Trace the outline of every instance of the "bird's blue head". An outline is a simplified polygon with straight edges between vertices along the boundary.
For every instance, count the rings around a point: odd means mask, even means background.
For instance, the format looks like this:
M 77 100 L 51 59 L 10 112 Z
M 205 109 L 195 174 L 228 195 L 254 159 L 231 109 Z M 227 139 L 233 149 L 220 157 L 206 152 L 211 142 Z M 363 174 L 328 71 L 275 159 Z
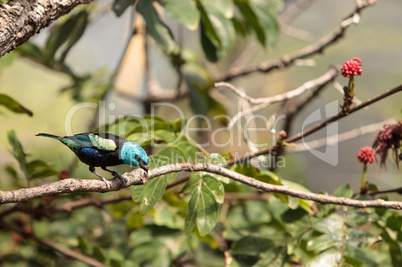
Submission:
M 148 172 L 148 157 L 146 153 L 142 147 L 134 143 L 130 142 L 125 142 L 122 147 L 121 152 L 121 158 L 125 164 L 132 166 L 137 166 L 141 167 L 144 171 Z

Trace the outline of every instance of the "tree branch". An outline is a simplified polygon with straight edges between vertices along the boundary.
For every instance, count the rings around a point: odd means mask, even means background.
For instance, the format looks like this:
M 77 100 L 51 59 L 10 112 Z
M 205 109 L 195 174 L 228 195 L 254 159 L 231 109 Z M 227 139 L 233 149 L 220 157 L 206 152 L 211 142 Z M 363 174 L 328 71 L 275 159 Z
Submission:
M 94 259 L 82 254 L 78 252 L 64 247 L 60 245 L 49 240 L 43 239 L 38 237 L 32 233 L 28 233 L 22 229 L 18 228 L 18 227 L 13 225 L 7 224 L 4 222 L 0 221 L 0 226 L 3 228 L 8 229 L 24 237 L 24 238 L 28 238 L 33 240 L 38 243 L 62 254 L 65 256 L 69 257 L 95 267 L 107 267 L 104 264 Z
M 70 12 L 75 7 L 80 4 L 88 4 L 94 0 L 38 0 L 34 1 L 28 0 L 13 0 L 6 3 L 0 3 L 0 57 L 11 51 L 28 40 L 42 29 L 48 26 L 60 17 Z
M 343 38 L 347 30 L 351 24 L 357 24 L 359 21 L 361 11 L 366 8 L 375 4 L 376 1 L 368 0 L 368 1 L 358 4 L 353 12 L 345 18 L 333 32 L 313 44 L 288 55 L 285 55 L 278 59 L 261 63 L 256 65 L 243 68 L 234 68 L 228 71 L 226 74 L 216 77 L 215 81 L 228 81 L 257 72 L 266 73 L 278 69 L 284 69 L 293 65 L 298 59 L 302 59 L 318 53 L 322 53 L 328 47 L 335 43 L 340 39 Z
M 184 171 L 203 171 L 221 175 L 263 191 L 280 193 L 299 198 L 315 201 L 326 204 L 335 204 L 348 206 L 365 208 L 370 207 L 378 207 L 402 210 L 402 202 L 390 201 L 385 201 L 381 199 L 363 201 L 357 200 L 318 194 L 309 192 L 305 192 L 293 189 L 287 186 L 281 186 L 264 183 L 252 178 L 227 169 L 218 165 L 195 163 L 176 163 L 153 169 L 148 172 L 148 179 L 155 178 L 168 173 Z M 121 179 L 117 178 L 110 180 L 112 184 L 109 191 L 103 181 L 88 179 L 83 180 L 77 179 L 68 179 L 36 187 L 9 191 L 0 191 L 0 203 L 7 203 L 23 201 L 51 195 L 56 195 L 64 193 L 79 192 L 100 192 L 117 191 L 128 186 L 141 184 L 145 177 L 144 173 L 141 169 L 137 169 L 129 173 L 123 175 L 127 180 L 127 184 L 123 185 Z
M 386 91 L 350 109 L 349 113 L 344 113 L 342 112 L 337 115 L 330 118 L 322 122 L 317 124 L 311 128 L 305 131 L 299 133 L 284 140 L 284 142 L 289 143 L 295 142 L 307 136 L 312 134 L 325 127 L 329 124 L 334 122 L 355 112 L 366 107 L 383 99 L 398 92 L 402 91 L 402 84 L 392 89 Z M 246 161 L 252 158 L 271 153 L 277 146 L 273 146 L 259 151 L 255 153 L 250 153 L 240 158 L 231 160 L 227 164 L 227 166 Z
M 221 82 L 215 83 L 215 88 L 224 87 L 228 88 L 235 93 L 238 97 L 247 101 L 251 104 L 256 105 L 251 108 L 239 111 L 230 121 L 228 124 L 228 128 L 232 128 L 236 122 L 246 115 L 264 108 L 272 104 L 287 101 L 301 95 L 306 92 L 314 88 L 319 87 L 323 87 L 335 79 L 339 71 L 336 67 L 331 67 L 329 70 L 319 77 L 315 79 L 306 82 L 299 87 L 293 90 L 280 94 L 271 97 L 257 98 L 253 98 L 247 95 L 245 92 L 238 89 L 234 86 L 229 83 Z

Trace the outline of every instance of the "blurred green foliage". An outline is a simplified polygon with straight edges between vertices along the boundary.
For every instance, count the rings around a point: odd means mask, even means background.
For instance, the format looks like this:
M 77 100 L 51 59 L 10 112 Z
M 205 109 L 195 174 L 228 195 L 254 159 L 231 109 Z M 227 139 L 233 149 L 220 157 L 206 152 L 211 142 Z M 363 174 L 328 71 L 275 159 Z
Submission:
M 131 187 L 131 198 L 127 198 L 130 193 L 124 190 L 103 195 L 84 193 L 45 198 L 19 204 L 31 210 L 27 214 L 15 212 L 5 215 L 0 222 L 14 225 L 24 230 L 28 236 L 5 230 L 0 232 L 0 265 L 5 266 L 84 266 L 79 262 L 75 261 L 29 238 L 29 233 L 33 233 L 38 237 L 51 240 L 79 253 L 89 256 L 108 266 L 180 266 L 185 264 L 197 266 L 335 266 L 402 266 L 402 215 L 396 211 L 381 209 L 361 209 L 316 203 L 279 194 L 267 194 L 219 175 L 197 172 L 187 177 L 182 174 L 172 173 L 150 180 L 144 185 Z M 148 35 L 153 38 L 175 67 L 181 69 L 189 96 L 191 109 L 197 115 L 226 114 L 226 108 L 211 96 L 209 91 L 213 84 L 212 76 L 206 68 L 204 62 L 194 62 L 183 57 L 174 35 L 160 15 L 159 7 L 171 18 L 191 30 L 198 29 L 205 58 L 212 63 L 224 59 L 239 38 L 253 38 L 264 48 L 274 48 L 280 33 L 277 15 L 283 5 L 282 1 L 244 0 L 144 1 L 140 0 L 135 8 L 145 20 Z M 82 8 L 56 23 L 43 46 L 28 42 L 0 61 L 1 69 L 10 66 L 16 56 L 26 57 L 39 65 L 66 75 L 70 82 L 60 92 L 71 92 L 71 98 L 77 102 L 88 101 L 98 103 L 113 86 L 107 78 L 96 72 L 85 75 L 75 73 L 66 62 L 69 53 L 80 39 L 91 21 L 92 8 Z M 154 149 L 149 161 L 150 169 L 177 162 L 205 162 L 223 165 L 231 158 L 229 153 L 210 153 L 199 149 L 199 145 L 183 133 L 187 122 L 181 118 L 169 121 L 155 116 L 145 116 L 140 119 L 127 117 L 119 118 L 111 124 L 100 126 L 96 130 L 120 134 L 124 132 L 126 139 Z M 26 186 L 23 182 L 61 175 L 65 169 L 59 169 L 33 155 L 27 153 L 13 130 L 8 135 L 9 144 L 20 168 L 11 165 L 4 167 L 16 187 Z M 288 186 L 298 190 L 309 191 L 304 186 L 287 180 L 268 170 L 258 169 L 250 164 L 236 164 L 229 169 L 266 183 Z M 43 215 L 53 207 L 87 199 L 98 199 L 97 206 L 83 207 L 72 211 Z M 9 96 L 0 93 L 0 104 L 13 112 L 33 115 L 30 111 Z M 356 196 L 348 184 L 335 189 L 334 196 L 363 199 L 374 199 L 374 196 Z M 116 16 L 121 16 L 127 8 L 135 4 L 135 0 L 115 0 L 112 7 Z M 100 203 L 113 195 L 122 199 L 103 206 Z M 13 206 L 4 204 L 0 209 L 0 213 Z M 185 181 L 173 186 L 168 186 L 180 179 Z M 74 170 L 75 165 L 71 164 L 69 171 Z

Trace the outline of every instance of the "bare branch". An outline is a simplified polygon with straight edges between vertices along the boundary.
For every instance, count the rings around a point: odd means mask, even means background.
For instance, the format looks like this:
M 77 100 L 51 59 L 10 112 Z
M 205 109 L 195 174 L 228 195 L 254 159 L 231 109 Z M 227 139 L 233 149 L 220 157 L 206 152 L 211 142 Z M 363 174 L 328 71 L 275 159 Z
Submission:
M 43 28 L 48 26 L 60 17 L 70 12 L 75 6 L 82 4 L 88 4 L 94 0 L 38 0 L 34 1 L 26 0 L 14 0 L 7 3 L 0 2 L 0 57 L 1 57 L 23 43 L 36 34 Z
M 78 252 L 64 247 L 58 244 L 46 239 L 40 238 L 36 236 L 32 233 L 28 233 L 24 230 L 19 228 L 15 225 L 7 224 L 4 222 L 0 222 L 0 226 L 3 228 L 8 229 L 16 233 L 17 233 L 25 238 L 28 238 L 33 240 L 38 243 L 62 254 L 65 256 L 69 257 L 95 267 L 107 267 L 104 264 L 94 259 L 82 254 Z
M 390 201 L 385 201 L 381 199 L 364 201 L 331 196 L 296 190 L 286 186 L 281 186 L 268 184 L 227 169 L 218 165 L 195 163 L 176 163 L 153 169 L 148 172 L 148 179 L 156 178 L 162 175 L 174 172 L 187 171 L 193 172 L 198 171 L 203 171 L 222 175 L 239 182 L 264 191 L 280 193 L 299 198 L 315 201 L 326 204 L 335 204 L 362 208 L 371 207 L 378 207 L 394 209 L 402 209 L 402 202 Z M 57 182 L 36 187 L 9 191 L 0 191 L 0 203 L 7 203 L 33 199 L 45 196 L 75 192 L 101 192 L 116 191 L 129 186 L 141 183 L 141 178 L 145 178 L 144 171 L 137 169 L 129 173 L 122 175 L 128 180 L 127 184 L 123 185 L 120 178 L 111 179 L 112 185 L 110 191 L 101 180 L 93 180 L 87 179 L 83 180 L 75 179 L 68 179 Z
M 296 51 L 293 53 L 285 55 L 278 59 L 261 63 L 253 66 L 238 68 L 234 68 L 228 71 L 226 74 L 216 77 L 215 81 L 229 81 L 233 79 L 248 75 L 256 72 L 267 73 L 274 70 L 287 68 L 293 65 L 296 60 L 305 58 L 315 54 L 322 53 L 327 48 L 342 38 L 343 38 L 347 30 L 351 24 L 356 24 L 359 22 L 360 12 L 366 8 L 375 4 L 376 1 L 370 0 L 365 2 L 358 4 L 353 12 L 343 20 L 337 28 L 333 32 L 311 45 Z
M 367 134 L 383 129 L 384 125 L 396 123 L 396 121 L 391 119 L 392 120 L 387 120 L 380 122 L 367 125 L 342 133 L 338 135 L 319 139 L 301 144 L 299 144 L 295 147 L 290 147 L 292 146 L 287 147 L 287 151 L 292 152 L 301 152 L 312 149 L 316 149 L 328 145 L 334 145 L 337 143 L 345 141 Z
M 287 101 L 304 93 L 314 88 L 324 86 L 335 79 L 335 78 L 339 72 L 336 67 L 331 67 L 328 71 L 321 76 L 317 78 L 304 83 L 303 85 L 291 91 L 286 92 L 275 96 L 262 98 L 253 98 L 247 95 L 245 92 L 238 89 L 230 83 L 222 82 L 215 83 L 215 87 L 226 87 L 233 91 L 236 95 L 254 105 L 256 105 L 248 109 L 243 110 L 236 114 L 231 120 L 228 125 L 229 128 L 233 127 L 236 122 L 244 116 L 246 115 L 264 108 L 272 104 Z
M 284 140 L 287 143 L 291 143 L 299 140 L 307 136 L 312 134 L 325 127 L 329 124 L 334 122 L 355 112 L 377 102 L 389 96 L 397 93 L 402 91 L 402 84 L 392 89 L 386 91 L 350 109 L 350 111 L 346 114 L 342 112 L 337 115 L 330 118 L 322 122 L 317 124 L 311 128 L 305 131 L 299 133 Z M 228 166 L 238 163 L 246 161 L 252 158 L 257 157 L 261 155 L 270 154 L 277 147 L 275 146 L 258 151 L 257 153 L 250 153 L 241 158 L 234 159 L 227 163 Z

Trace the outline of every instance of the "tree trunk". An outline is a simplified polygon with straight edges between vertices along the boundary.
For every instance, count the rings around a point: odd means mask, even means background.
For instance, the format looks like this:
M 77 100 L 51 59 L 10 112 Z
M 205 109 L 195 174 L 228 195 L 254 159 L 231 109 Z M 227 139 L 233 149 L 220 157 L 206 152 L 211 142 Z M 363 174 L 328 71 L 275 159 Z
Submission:
M 39 32 L 43 28 L 48 26 L 60 17 L 70 12 L 75 7 L 80 4 L 88 4 L 94 0 L 14 0 L 7 3 L 0 3 L 0 57 L 11 51 L 28 40 L 31 37 Z

